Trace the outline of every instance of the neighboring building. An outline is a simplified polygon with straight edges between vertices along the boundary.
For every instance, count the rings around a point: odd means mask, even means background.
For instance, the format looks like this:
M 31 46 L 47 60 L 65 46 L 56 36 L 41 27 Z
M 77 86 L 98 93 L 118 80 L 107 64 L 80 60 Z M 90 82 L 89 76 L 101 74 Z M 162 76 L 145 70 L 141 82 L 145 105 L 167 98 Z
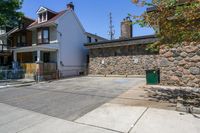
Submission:
M 7 27 L 1 27 L 0 30 L 0 66 L 5 66 L 3 67 L 11 65 L 12 59 L 12 55 L 9 49 L 9 45 L 10 41 L 8 38 L 8 36 L 12 31 L 11 29 L 13 28 Z
M 153 36 L 132 37 L 132 28 L 130 24 L 132 22 L 128 19 L 125 19 L 121 24 L 122 30 L 120 39 L 110 41 L 106 41 L 94 43 L 85 44 L 85 47 L 89 49 L 89 55 L 90 59 L 89 66 L 89 74 L 96 75 L 123 75 L 127 76 L 132 75 L 141 75 L 145 76 L 145 70 L 159 70 L 160 84 L 163 85 L 193 87 L 200 88 L 200 45 L 199 41 L 195 42 L 183 42 L 179 44 L 174 44 L 164 45 L 160 46 L 159 52 L 153 52 L 146 50 L 147 45 L 155 42 L 159 39 Z M 199 24 L 195 23 L 195 27 L 199 27 Z M 152 9 L 148 9 L 148 11 L 155 10 L 153 7 Z M 123 25 L 128 23 L 130 25 Z M 168 45 L 173 46 L 172 48 Z
M 132 37 L 132 26 L 131 21 L 129 18 L 125 18 L 121 24 L 121 35 L 120 39 L 108 41 L 99 42 L 93 43 L 89 43 L 85 45 L 89 50 L 89 55 L 90 59 L 89 66 L 89 74 L 96 75 L 145 75 L 145 70 L 150 68 L 153 69 L 157 64 L 155 61 L 156 55 L 158 55 L 158 53 L 153 52 L 146 50 L 147 46 L 147 44 L 153 43 L 158 40 L 157 39 L 154 35 L 137 37 Z
M 32 41 L 24 44 L 22 35 L 19 46 L 22 46 L 17 48 L 13 49 L 14 57 L 14 61 L 20 62 L 22 67 L 27 71 L 28 76 L 32 76 L 36 72 L 40 73 L 40 75 L 44 75 L 47 72 L 50 76 L 53 73 L 58 72 L 61 77 L 74 75 L 78 75 L 84 72 L 86 68 L 87 64 L 87 51 L 84 47 L 84 43 L 86 43 L 89 41 L 88 38 L 92 38 L 90 40 L 102 41 L 106 39 L 104 39 L 95 35 L 87 33 L 85 31 L 74 11 L 74 6 L 71 2 L 67 5 L 67 9 L 60 12 L 56 12 L 49 9 L 45 7 L 40 7 L 37 13 L 38 17 L 35 22 L 29 25 L 26 29 L 32 33 L 32 38 L 27 37 L 27 41 Z

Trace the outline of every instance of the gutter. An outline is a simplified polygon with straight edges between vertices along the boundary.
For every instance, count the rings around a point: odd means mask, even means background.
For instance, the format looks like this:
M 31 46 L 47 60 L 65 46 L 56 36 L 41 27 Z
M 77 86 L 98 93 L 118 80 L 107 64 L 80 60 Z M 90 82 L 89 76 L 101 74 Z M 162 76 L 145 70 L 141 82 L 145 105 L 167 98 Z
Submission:
M 120 42 L 124 42 L 137 40 L 148 39 L 152 39 L 150 38 L 154 39 L 155 38 L 156 40 L 156 35 L 149 35 L 145 36 L 140 36 L 127 39 L 118 39 L 114 40 L 104 41 L 93 43 L 88 43 L 83 46 L 91 46 L 103 44 L 111 43 Z

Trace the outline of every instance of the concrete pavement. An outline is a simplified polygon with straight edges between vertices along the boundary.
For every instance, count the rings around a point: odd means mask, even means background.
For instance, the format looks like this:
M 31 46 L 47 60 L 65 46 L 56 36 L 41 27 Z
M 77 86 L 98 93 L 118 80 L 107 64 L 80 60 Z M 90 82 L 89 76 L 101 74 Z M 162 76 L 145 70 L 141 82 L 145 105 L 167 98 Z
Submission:
M 86 125 L 82 124 L 80 124 L 64 120 L 49 116 L 30 111 L 14 107 L 4 104 L 0 103 L 0 133 L 116 133 L 113 131 Z
M 119 78 L 85 77 L 79 77 L 77 78 L 73 78 L 65 79 L 57 81 L 43 83 L 30 86 L 22 87 L 19 88 L 13 87 L 2 89 L 0 89 L 0 102 L 10 105 L 40 113 L 63 119 L 72 121 L 77 119 L 87 113 L 118 96 L 125 92 L 134 86 L 140 85 L 145 83 L 145 80 L 141 78 Z
M 144 79 L 114 78 L 95 78 L 85 77 L 83 78 L 78 78 L 66 79 L 47 83 L 43 83 L 25 87 L 16 88 L 12 87 L 8 88 L 0 89 L 0 133 L 77 133 L 192 133 L 199 133 L 200 129 L 200 116 L 195 117 L 191 114 L 187 114 L 174 111 L 158 109 L 154 109 L 155 103 L 160 109 L 161 102 L 150 101 L 152 100 L 147 97 L 146 91 L 137 87 L 144 84 Z M 171 109 L 171 104 L 166 103 L 164 106 Z
M 108 129 L 111 129 L 117 132 L 132 133 L 199 133 L 200 129 L 200 117 L 198 118 L 190 114 L 181 113 L 176 111 L 158 109 L 141 107 L 128 106 L 119 104 L 113 104 L 107 103 L 82 117 L 75 121 L 79 123 L 80 123 Z
M 0 132 L 3 133 L 199 133 L 200 129 L 200 119 L 193 116 L 191 114 L 187 114 L 174 111 L 157 109 L 141 107 L 136 107 L 124 105 L 107 103 L 92 111 L 80 118 L 73 122 L 61 119 L 27 110 L 0 103 Z

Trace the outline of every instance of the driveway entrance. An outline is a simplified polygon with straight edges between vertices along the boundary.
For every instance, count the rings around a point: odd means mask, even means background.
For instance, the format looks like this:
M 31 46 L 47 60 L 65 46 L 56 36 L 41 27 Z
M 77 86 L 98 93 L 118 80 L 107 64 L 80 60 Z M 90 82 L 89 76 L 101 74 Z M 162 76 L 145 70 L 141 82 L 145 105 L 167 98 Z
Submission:
M 93 77 L 83 77 L 79 78 L 73 78 L 67 79 L 51 82 L 47 82 L 25 87 L 0 89 L 0 103 L 4 103 L 10 105 L 40 113 L 56 117 L 67 120 L 73 121 L 87 113 L 91 111 L 105 103 L 113 99 L 137 85 L 145 84 L 145 79 L 141 78 L 115 78 Z

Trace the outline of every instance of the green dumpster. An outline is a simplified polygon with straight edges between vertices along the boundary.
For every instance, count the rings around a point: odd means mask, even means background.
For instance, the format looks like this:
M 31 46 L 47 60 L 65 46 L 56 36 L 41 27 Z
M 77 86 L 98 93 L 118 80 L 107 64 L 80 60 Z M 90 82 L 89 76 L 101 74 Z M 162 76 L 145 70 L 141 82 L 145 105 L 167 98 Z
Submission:
M 160 70 L 146 70 L 146 79 L 147 85 L 156 85 L 160 83 Z

